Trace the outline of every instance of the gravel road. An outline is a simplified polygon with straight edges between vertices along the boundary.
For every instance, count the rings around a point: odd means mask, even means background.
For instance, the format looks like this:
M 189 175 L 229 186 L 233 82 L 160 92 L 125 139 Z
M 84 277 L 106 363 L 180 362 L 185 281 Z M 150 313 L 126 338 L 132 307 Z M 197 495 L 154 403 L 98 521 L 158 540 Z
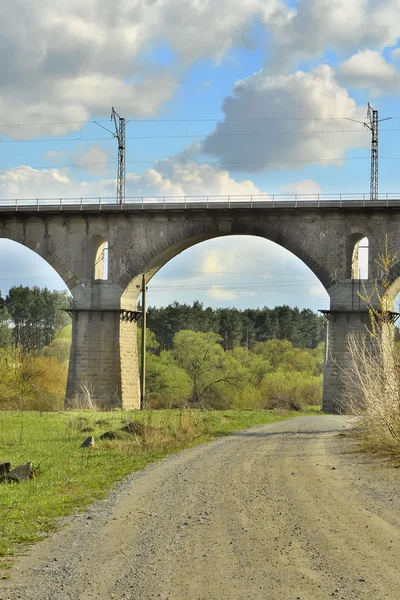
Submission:
M 104 500 L 91 506 L 87 512 L 68 518 L 65 527 L 34 547 L 16 563 L 11 580 L 0 582 L 0 599 L 58 600 L 149 599 L 180 600 L 317 600 L 332 598 L 351 600 L 400 599 L 400 571 L 399 566 L 400 526 L 399 471 L 356 453 L 354 438 L 337 435 L 352 427 L 351 420 L 342 417 L 324 416 L 301 418 L 246 430 L 167 458 L 131 476 Z

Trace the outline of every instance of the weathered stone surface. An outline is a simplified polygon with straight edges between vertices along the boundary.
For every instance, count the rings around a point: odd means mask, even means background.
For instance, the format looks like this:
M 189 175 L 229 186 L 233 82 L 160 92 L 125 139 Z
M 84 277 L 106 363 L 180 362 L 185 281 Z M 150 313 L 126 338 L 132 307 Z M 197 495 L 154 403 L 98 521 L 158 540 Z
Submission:
M 0 482 L 21 482 L 30 478 L 33 476 L 33 470 L 31 461 L 16 467 L 12 470 L 0 477 Z
M 89 436 L 89 437 L 85 439 L 82 443 L 80 447 L 83 448 L 89 447 L 93 447 L 94 445 L 94 438 L 93 436 Z
M 0 463 L 0 476 L 5 474 L 11 471 L 12 463 L 10 462 L 3 462 L 5 463 Z

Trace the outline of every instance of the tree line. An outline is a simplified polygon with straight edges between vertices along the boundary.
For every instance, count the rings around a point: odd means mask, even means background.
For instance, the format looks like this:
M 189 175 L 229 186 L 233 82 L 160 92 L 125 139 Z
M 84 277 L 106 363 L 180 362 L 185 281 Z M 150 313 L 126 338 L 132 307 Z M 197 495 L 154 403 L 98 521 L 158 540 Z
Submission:
M 12 346 L 18 347 L 24 353 L 39 349 L 50 345 L 55 338 L 56 332 L 64 328 L 71 321 L 68 313 L 62 310 L 70 307 L 71 299 L 67 291 L 51 291 L 47 288 L 15 286 L 10 288 L 7 295 L 3 298 L 0 292 L 0 348 L 6 348 Z
M 187 330 L 206 333 L 211 332 L 217 334 L 221 339 L 221 343 L 224 350 L 231 350 L 236 347 L 242 347 L 253 348 L 256 343 L 273 339 L 288 340 L 297 348 L 315 349 L 325 338 L 325 318 L 308 309 L 301 310 L 284 305 L 273 308 L 266 307 L 254 309 L 219 308 L 213 309 L 209 307 L 205 308 L 201 302 L 196 301 L 191 305 L 175 302 L 163 308 L 149 307 L 147 313 L 147 326 L 155 334 L 161 350 L 172 350 L 174 337 L 180 330 Z
M 171 350 L 161 350 L 154 332 L 147 330 L 146 341 L 146 406 L 154 408 L 173 408 L 188 406 L 218 409 L 237 408 L 253 409 L 258 408 L 276 408 L 296 410 L 307 404 L 320 404 L 322 392 L 322 374 L 324 362 L 324 344 L 320 343 L 316 349 L 295 348 L 289 340 L 272 339 L 262 342 L 256 342 L 252 348 L 237 346 L 230 350 L 224 350 L 222 337 L 213 332 L 197 332 L 189 330 L 181 330 L 174 335 Z

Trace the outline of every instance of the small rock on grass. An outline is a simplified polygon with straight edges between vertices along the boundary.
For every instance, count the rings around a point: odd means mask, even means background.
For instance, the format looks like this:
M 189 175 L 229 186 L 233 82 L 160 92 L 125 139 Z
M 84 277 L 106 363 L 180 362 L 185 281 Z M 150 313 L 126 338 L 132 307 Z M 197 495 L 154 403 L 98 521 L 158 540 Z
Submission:
M 33 477 L 34 473 L 32 462 L 28 462 L 24 464 L 16 467 L 0 477 L 0 482 L 20 482 L 28 479 Z
M 10 462 L 2 462 L 4 463 L 0 463 L 0 476 L 10 472 L 11 471 L 12 463 Z
M 80 447 L 83 448 L 89 447 L 93 447 L 94 445 L 94 437 L 92 436 L 90 436 L 84 440 Z
M 149 431 L 149 427 L 147 427 L 141 423 L 136 421 L 132 421 L 122 428 L 121 429 L 121 430 L 130 434 L 139 436 L 143 436 L 148 429 Z
M 117 438 L 118 436 L 116 432 L 112 431 L 107 431 L 101 435 L 99 439 L 102 440 L 113 440 Z

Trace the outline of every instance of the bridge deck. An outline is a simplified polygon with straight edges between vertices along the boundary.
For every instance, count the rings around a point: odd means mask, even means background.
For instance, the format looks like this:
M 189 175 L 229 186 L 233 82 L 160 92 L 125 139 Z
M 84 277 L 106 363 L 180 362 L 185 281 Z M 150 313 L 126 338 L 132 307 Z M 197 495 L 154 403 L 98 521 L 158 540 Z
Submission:
M 400 208 L 400 194 L 381 194 L 378 199 L 371 200 L 368 194 L 350 194 L 324 195 L 315 195 L 234 196 L 172 197 L 127 197 L 124 204 L 118 204 L 115 197 L 111 198 L 68 198 L 18 199 L 0 199 L 0 212 L 51 212 L 104 211 L 109 212 L 126 211 L 133 212 L 137 211 L 174 210 L 235 209 L 246 210 L 255 208 L 264 210 L 279 209 L 285 210 L 292 209 L 335 209 L 339 208 L 348 209 L 377 209 Z

